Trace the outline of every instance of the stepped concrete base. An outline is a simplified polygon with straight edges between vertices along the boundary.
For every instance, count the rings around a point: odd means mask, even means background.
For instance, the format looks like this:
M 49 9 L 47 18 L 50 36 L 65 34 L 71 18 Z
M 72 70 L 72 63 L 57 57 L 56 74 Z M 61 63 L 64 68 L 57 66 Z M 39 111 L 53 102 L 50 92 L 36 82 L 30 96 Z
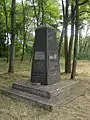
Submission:
M 71 101 L 80 95 L 84 93 L 85 89 L 85 85 L 82 82 L 69 80 L 61 80 L 61 81 L 55 84 L 51 85 L 34 85 L 28 81 L 21 81 L 14 83 L 12 83 L 12 87 L 10 88 L 5 89 L 3 88 L 0 89 L 0 92 L 13 98 L 26 101 L 33 104 L 38 105 L 44 108 L 49 110 L 53 110 L 53 108 L 59 106 L 57 105 L 61 105 L 67 103 Z

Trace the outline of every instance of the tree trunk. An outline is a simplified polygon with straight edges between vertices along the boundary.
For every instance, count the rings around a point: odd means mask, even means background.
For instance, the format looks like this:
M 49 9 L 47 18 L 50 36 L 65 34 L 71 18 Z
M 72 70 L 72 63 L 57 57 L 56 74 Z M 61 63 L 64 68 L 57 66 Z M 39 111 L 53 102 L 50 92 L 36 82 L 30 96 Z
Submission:
M 37 9 L 35 5 L 35 0 L 33 0 L 33 2 L 34 14 L 36 18 L 37 22 L 37 28 L 39 25 L 40 20 L 39 22 L 40 13 L 40 6 L 41 2 L 42 1 L 38 0 L 38 11 L 37 13 Z
M 21 60 L 22 62 L 24 58 L 25 49 L 26 39 L 26 37 L 25 24 L 25 6 L 24 8 L 23 0 L 22 1 L 23 13 L 23 47 Z
M 3 5 L 5 15 L 5 19 L 6 27 L 6 36 L 7 40 L 6 38 L 7 42 L 7 63 L 8 61 L 8 55 L 9 57 L 8 53 L 9 49 L 8 51 L 8 45 L 9 41 L 8 36 L 8 18 L 6 5 L 5 0 L 3 0 L 4 6 Z
M 9 72 L 13 73 L 14 71 L 14 47 L 15 33 L 15 10 L 16 0 L 12 0 L 11 13 L 11 39 L 10 52 L 9 66 L 8 72 Z
M 37 28 L 39 25 L 40 13 L 41 8 L 40 4 L 40 0 L 38 0 L 38 8 L 39 6 L 38 10 L 37 19 Z
M 68 58 L 68 73 L 71 73 L 71 64 L 72 50 L 73 46 L 74 34 L 74 20 L 75 16 L 74 18 L 75 11 L 74 13 L 74 6 L 72 2 L 71 9 L 71 35 L 69 43 L 69 47 Z
M 59 44 L 58 53 L 59 59 L 60 61 L 61 52 L 61 48 L 63 41 L 63 28 L 62 28 L 60 40 Z
M 78 25 L 79 18 L 79 14 L 78 16 L 79 12 L 78 5 L 78 0 L 75 0 L 76 8 L 76 13 L 75 26 L 75 37 L 74 50 L 73 63 L 71 77 L 71 79 L 75 79 L 76 71 L 77 60 L 77 56 L 78 42 L 78 35 L 79 23 Z
M 42 12 L 42 22 L 41 22 L 43 26 L 44 20 L 44 9 L 43 0 L 41 0 L 41 4 Z
M 68 73 L 68 37 L 67 33 L 68 27 L 68 12 L 69 2 L 70 1 L 66 0 L 66 7 L 65 12 L 65 16 L 64 29 L 64 38 L 65 42 L 64 40 L 65 53 L 65 73 Z

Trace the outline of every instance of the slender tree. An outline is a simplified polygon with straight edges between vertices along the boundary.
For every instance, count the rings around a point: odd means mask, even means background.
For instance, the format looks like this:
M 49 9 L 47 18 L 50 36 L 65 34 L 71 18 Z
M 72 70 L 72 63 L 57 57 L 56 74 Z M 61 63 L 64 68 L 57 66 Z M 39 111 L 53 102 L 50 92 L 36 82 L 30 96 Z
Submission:
M 64 24 L 64 40 L 65 54 L 65 73 L 68 73 L 68 37 L 67 33 L 68 29 L 68 14 L 69 2 L 70 1 L 66 0 L 66 6 L 65 13 L 65 17 L 64 21 L 65 19 Z
M 78 0 L 75 0 L 76 8 L 76 13 L 75 26 L 75 36 L 74 49 L 73 62 L 72 70 L 71 79 L 75 79 L 76 70 L 77 60 L 77 55 L 78 41 L 78 36 L 79 24 L 78 25 L 79 17 L 79 13 L 78 4 Z
M 72 1 L 71 6 L 71 35 L 69 43 L 69 47 L 68 58 L 68 72 L 71 73 L 71 63 L 72 51 L 73 47 L 74 35 L 74 21 L 75 23 L 74 19 L 75 21 L 75 16 L 74 3 Z
M 76 72 L 77 58 L 78 45 L 78 41 L 79 27 L 79 6 L 82 5 L 83 5 L 89 1 L 87 0 L 86 0 L 81 3 L 80 4 L 78 0 L 75 0 L 75 37 L 74 48 L 73 61 L 72 71 L 71 75 L 71 79 L 75 79 Z
M 8 35 L 8 14 L 6 5 L 6 1 L 4 0 L 3 1 L 3 7 L 5 16 L 5 20 L 6 32 L 6 37 L 5 38 L 7 42 L 7 63 L 8 61 L 8 51 L 9 53 L 8 48 L 8 42 L 9 44 Z
M 14 71 L 14 49 L 15 35 L 15 12 L 16 0 L 12 0 L 11 13 L 11 39 L 10 52 L 9 66 L 8 72 L 9 72 L 13 73 Z
M 42 20 L 41 24 L 43 25 L 44 21 L 44 4 L 43 0 L 41 0 L 41 4 L 42 14 Z
M 23 47 L 22 52 L 21 61 L 23 61 L 25 50 L 26 39 L 26 35 L 25 24 L 26 19 L 25 14 L 25 6 L 23 2 L 23 0 L 22 0 L 22 4 L 23 12 Z
M 61 35 L 59 45 L 58 51 L 59 61 L 60 59 L 61 53 L 61 49 L 63 41 L 63 30 L 62 28 Z
M 62 1 L 62 7 L 63 19 L 63 25 L 62 29 L 61 34 L 59 45 L 58 52 L 59 59 L 60 61 L 61 52 L 61 48 L 63 41 L 64 31 L 64 27 L 65 21 L 64 23 L 65 19 L 65 16 L 64 11 L 65 13 L 63 0 Z
M 36 19 L 37 23 L 37 26 L 39 26 L 39 24 L 40 20 L 39 22 L 40 16 L 41 5 L 41 1 L 39 0 L 38 1 L 38 9 L 37 11 L 37 6 L 35 6 L 35 0 L 31 0 L 33 1 L 33 3 L 34 15 Z

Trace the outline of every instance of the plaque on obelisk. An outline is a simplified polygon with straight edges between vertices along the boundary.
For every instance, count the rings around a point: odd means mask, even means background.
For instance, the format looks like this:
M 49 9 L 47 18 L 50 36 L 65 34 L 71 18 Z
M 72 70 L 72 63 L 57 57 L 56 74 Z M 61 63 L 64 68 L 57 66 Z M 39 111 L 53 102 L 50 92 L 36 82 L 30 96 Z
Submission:
M 39 83 L 45 85 L 50 85 L 55 83 L 59 81 L 60 79 L 59 61 L 58 56 L 58 45 L 56 39 L 56 33 L 55 29 L 49 26 L 44 26 L 37 28 L 35 32 L 35 36 L 34 49 L 34 53 L 32 63 L 31 80 L 32 83 L 37 83 L 37 84 Z

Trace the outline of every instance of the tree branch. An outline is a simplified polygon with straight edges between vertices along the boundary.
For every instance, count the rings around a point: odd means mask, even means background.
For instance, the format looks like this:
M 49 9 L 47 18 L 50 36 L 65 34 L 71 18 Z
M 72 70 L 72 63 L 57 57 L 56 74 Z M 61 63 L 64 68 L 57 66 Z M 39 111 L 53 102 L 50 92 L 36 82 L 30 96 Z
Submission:
M 82 10 L 84 11 L 80 11 L 80 13 L 87 13 L 85 12 L 90 13 L 90 11 L 88 10 Z
M 84 1 L 83 2 L 78 4 L 80 6 L 85 4 L 90 1 L 86 0 Z
M 62 1 L 62 6 L 63 18 L 63 22 L 65 18 L 65 13 L 63 0 Z

